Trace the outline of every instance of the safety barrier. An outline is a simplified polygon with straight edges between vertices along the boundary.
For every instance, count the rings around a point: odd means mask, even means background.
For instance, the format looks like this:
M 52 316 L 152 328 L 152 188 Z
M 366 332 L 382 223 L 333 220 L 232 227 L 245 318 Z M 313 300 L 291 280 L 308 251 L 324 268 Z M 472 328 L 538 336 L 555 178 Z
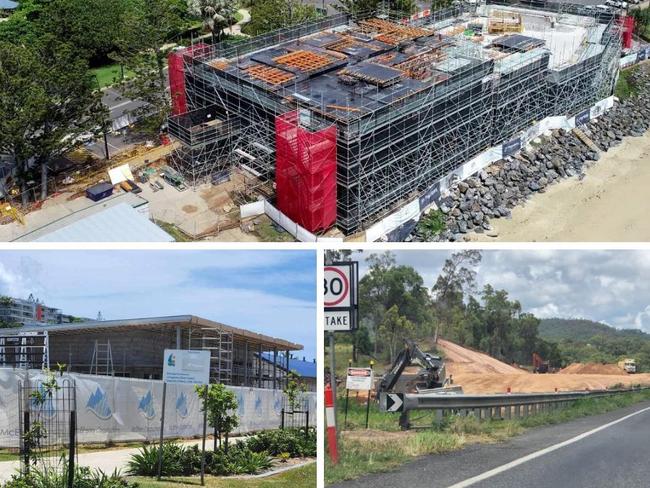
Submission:
M 588 398 L 598 398 L 639 391 L 650 390 L 650 386 L 641 388 L 545 393 L 514 393 L 478 395 L 427 393 L 402 394 L 398 393 L 380 393 L 380 410 L 386 412 L 396 412 L 401 413 L 399 423 L 403 429 L 410 429 L 409 412 L 413 410 L 434 410 L 439 423 L 446 416 L 452 414 L 463 416 L 473 416 L 479 419 L 508 419 L 525 417 L 568 406 L 572 402 Z

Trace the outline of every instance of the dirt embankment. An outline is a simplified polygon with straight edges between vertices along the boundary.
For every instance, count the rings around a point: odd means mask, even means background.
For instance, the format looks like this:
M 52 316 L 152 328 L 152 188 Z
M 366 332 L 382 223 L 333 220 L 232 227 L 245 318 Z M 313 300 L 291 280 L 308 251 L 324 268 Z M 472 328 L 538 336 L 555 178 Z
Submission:
M 612 375 L 620 376 L 621 375 L 627 376 L 627 373 L 614 364 L 584 363 L 573 363 L 559 371 L 559 374 L 589 374 Z
M 527 393 L 565 391 L 572 391 L 604 389 L 617 385 L 629 386 L 639 384 L 650 385 L 650 374 L 626 374 L 615 365 L 587 364 L 570 365 L 559 374 L 532 374 L 515 366 L 504 363 L 484 353 L 469 349 L 449 341 L 440 339 L 437 346 L 445 356 L 447 375 L 453 375 L 454 384 L 462 386 L 464 392 L 471 394 L 504 393 L 509 390 L 514 393 Z
M 470 394 L 505 393 L 510 388 L 512 393 L 524 393 L 553 392 L 557 387 L 557 391 L 572 391 L 593 390 L 610 388 L 616 385 L 630 386 L 639 384 L 650 385 L 650 373 L 633 375 L 589 374 L 531 374 L 527 375 L 479 374 L 460 374 L 454 377 L 454 383 L 463 387 L 463 391 Z
M 528 374 L 528 372 L 519 368 L 500 361 L 484 353 L 472 350 L 444 339 L 439 339 L 437 344 L 445 358 L 447 374 L 451 374 L 455 376 L 458 374 L 473 373 L 483 374 L 488 373 L 511 374 Z

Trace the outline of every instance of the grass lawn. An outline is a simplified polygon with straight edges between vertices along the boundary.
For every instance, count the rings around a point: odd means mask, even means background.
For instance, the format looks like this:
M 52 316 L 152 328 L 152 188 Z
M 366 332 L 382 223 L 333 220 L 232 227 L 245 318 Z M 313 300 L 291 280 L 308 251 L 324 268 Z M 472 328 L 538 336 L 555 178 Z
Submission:
M 121 70 L 120 65 L 114 64 L 92 69 L 91 68 L 91 73 L 94 74 L 97 79 L 100 88 L 104 88 L 113 84 L 120 81 L 121 75 Z M 133 76 L 133 71 L 125 70 L 124 74 L 125 78 L 130 78 L 128 77 Z
M 206 476 L 206 487 L 215 488 L 303 488 L 316 487 L 316 462 L 309 465 L 294 469 L 281 474 L 265 478 L 256 479 L 228 478 L 219 478 Z M 199 477 L 174 477 L 158 482 L 149 478 L 139 477 L 133 477 L 129 480 L 137 482 L 140 488 L 179 488 L 200 486 L 200 481 Z
M 576 418 L 603 413 L 650 399 L 650 391 L 644 391 L 607 398 L 581 400 L 562 410 L 552 411 L 521 419 L 480 421 L 473 417 L 463 417 L 453 416 L 446 418 L 441 426 L 436 425 L 432 414 L 415 412 L 411 416 L 411 422 L 420 427 L 429 427 L 403 432 L 399 431 L 397 414 L 379 412 L 375 402 L 371 403 L 369 430 L 364 430 L 365 406 L 351 401 L 348 414 L 348 431 L 341 433 L 339 444 L 339 463 L 334 467 L 326 455 L 325 484 L 359 477 L 370 473 L 390 470 L 419 456 L 453 451 L 474 443 L 495 443 L 521 433 L 529 428 L 565 422 Z M 337 424 L 343 427 L 343 402 L 339 401 L 337 415 Z
M 174 238 L 176 242 L 192 242 L 192 239 L 187 236 L 174 224 L 161 221 L 156 221 L 155 223 Z
M 629 78 L 634 71 L 637 67 L 635 66 L 630 68 L 621 70 L 619 76 L 615 89 L 615 96 L 622 100 L 630 97 L 634 95 L 637 91 L 633 84 L 630 83 Z

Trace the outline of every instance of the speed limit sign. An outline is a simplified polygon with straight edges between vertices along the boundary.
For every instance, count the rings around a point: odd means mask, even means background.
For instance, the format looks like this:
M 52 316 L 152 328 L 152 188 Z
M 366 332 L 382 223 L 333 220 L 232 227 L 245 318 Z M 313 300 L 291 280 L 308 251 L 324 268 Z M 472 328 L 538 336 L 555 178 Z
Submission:
M 356 314 L 357 310 L 357 298 L 358 262 L 342 262 L 324 266 L 324 288 L 325 330 L 334 331 L 347 331 L 355 329 L 357 326 Z

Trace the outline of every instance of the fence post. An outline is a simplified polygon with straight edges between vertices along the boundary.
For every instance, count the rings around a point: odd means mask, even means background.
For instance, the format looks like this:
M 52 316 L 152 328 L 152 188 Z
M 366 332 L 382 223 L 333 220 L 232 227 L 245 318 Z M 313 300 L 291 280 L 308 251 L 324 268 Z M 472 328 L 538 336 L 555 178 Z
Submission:
M 305 412 L 305 416 L 306 420 L 305 425 L 305 434 L 307 438 L 309 435 L 309 410 L 308 408 Z
M 68 469 L 68 473 L 67 488 L 74 488 L 75 468 L 75 458 L 76 436 L 76 410 L 72 410 L 70 413 L 69 430 L 69 450 Z
M 283 407 L 281 410 L 281 424 L 280 429 L 283 430 L 284 430 L 285 420 L 285 410 Z

